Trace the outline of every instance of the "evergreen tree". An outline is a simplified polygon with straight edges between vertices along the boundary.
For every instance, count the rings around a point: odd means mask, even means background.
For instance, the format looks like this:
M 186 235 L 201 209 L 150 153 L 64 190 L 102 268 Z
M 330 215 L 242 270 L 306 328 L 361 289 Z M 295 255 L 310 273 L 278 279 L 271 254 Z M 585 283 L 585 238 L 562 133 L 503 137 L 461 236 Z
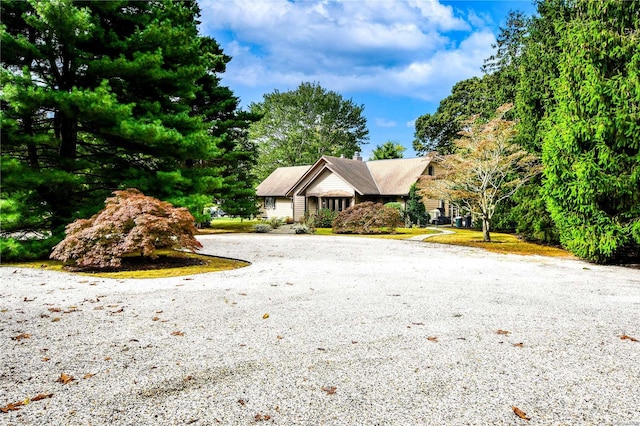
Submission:
M 576 4 L 576 17 L 558 28 L 560 56 L 558 63 L 559 77 L 554 81 L 555 105 L 544 125 L 548 129 L 543 140 L 544 186 L 550 212 L 559 229 L 562 244 L 578 256 L 597 262 L 605 262 L 629 255 L 639 256 L 640 234 L 640 122 L 639 118 L 640 90 L 640 2 L 607 0 L 600 2 L 581 1 Z
M 410 189 L 406 205 L 405 215 L 408 219 L 411 224 L 422 225 L 422 226 L 427 225 L 429 220 L 429 216 L 427 212 L 421 195 L 420 195 L 416 184 L 413 184 Z
M 94 2 L 59 0 L 46 2 L 6 0 L 2 2 L 2 149 L 3 186 L 0 197 L 4 207 L 2 213 L 3 232 L 50 229 L 55 234 L 76 217 L 89 217 L 100 209 L 105 198 L 114 188 L 135 187 L 149 195 L 189 208 L 197 216 L 204 205 L 211 202 L 212 194 L 225 185 L 220 172 L 223 167 L 214 163 L 225 153 L 218 145 L 232 134 L 211 134 L 211 128 L 193 106 L 196 96 L 204 90 L 214 93 L 218 87 L 217 78 L 210 79 L 206 88 L 202 79 L 222 70 L 229 58 L 223 55 L 214 40 L 197 35 L 198 6 L 194 1 L 124 1 Z M 222 90 L 218 102 L 234 102 L 234 97 Z

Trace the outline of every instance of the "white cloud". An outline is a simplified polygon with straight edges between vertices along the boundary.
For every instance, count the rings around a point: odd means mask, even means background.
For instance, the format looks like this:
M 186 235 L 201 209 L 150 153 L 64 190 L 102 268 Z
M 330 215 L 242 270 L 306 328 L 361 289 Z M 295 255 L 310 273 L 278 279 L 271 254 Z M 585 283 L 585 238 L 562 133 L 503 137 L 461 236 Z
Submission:
M 374 121 L 376 126 L 386 128 L 392 128 L 397 126 L 397 122 L 395 121 L 377 117 Z
M 211 34 L 220 41 L 216 34 L 228 37 L 228 43 L 221 43 L 226 52 L 233 58 L 222 77 L 224 85 L 263 88 L 264 93 L 277 89 L 284 90 L 293 89 L 304 81 L 316 81 L 328 89 L 350 93 L 367 91 L 412 97 L 425 100 L 437 100 L 447 95 L 454 82 L 479 74 L 479 67 L 483 60 L 491 54 L 491 43 L 496 40 L 490 31 L 471 32 L 471 24 L 463 19 L 461 12 L 432 0 L 395 0 L 373 1 L 330 0 L 314 1 L 257 0 L 200 0 L 204 34 Z M 472 24 L 481 21 L 476 14 L 467 18 Z

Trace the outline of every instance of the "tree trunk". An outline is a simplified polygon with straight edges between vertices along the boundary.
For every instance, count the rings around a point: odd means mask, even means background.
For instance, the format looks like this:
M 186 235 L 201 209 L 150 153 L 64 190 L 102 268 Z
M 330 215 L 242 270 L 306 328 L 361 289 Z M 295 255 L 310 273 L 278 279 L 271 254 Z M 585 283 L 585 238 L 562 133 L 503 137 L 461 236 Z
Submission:
M 482 219 L 483 237 L 483 241 L 485 242 L 489 242 L 491 241 L 490 234 L 490 221 L 488 218 L 484 217 Z

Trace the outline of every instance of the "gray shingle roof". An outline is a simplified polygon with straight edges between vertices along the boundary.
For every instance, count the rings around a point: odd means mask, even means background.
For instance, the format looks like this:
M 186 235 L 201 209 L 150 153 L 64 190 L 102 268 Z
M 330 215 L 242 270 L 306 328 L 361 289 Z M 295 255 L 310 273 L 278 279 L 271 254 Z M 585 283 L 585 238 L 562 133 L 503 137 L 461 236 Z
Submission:
M 285 196 L 286 194 L 297 181 L 308 171 L 311 166 L 309 165 L 302 166 L 281 167 L 272 172 L 256 189 L 256 196 Z
M 395 159 L 370 161 L 366 163 L 370 172 L 378 186 L 380 195 L 408 195 L 410 188 L 425 171 L 431 161 L 431 157 L 420 157 L 408 159 Z
M 431 156 L 403 159 L 379 160 L 366 162 L 358 160 L 328 156 L 324 156 L 313 165 L 309 166 L 281 167 L 277 169 L 257 187 L 257 196 L 291 196 L 293 190 L 304 178 L 319 174 L 322 170 L 327 169 L 336 174 L 346 181 L 359 193 L 363 195 L 407 195 L 411 187 L 425 171 L 433 158 Z M 310 181 L 305 185 L 310 185 Z

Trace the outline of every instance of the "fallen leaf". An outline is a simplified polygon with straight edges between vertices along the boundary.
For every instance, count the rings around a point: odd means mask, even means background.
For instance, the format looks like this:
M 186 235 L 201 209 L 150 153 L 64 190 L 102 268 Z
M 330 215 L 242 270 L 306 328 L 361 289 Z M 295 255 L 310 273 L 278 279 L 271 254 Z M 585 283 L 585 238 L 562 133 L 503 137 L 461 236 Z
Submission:
M 335 393 L 337 389 L 335 386 L 327 387 L 323 386 L 321 389 L 327 393 L 329 395 L 335 394 Z
M 152 319 L 152 321 L 158 321 L 160 318 L 156 316 L 155 315 Z
M 124 308 L 120 308 L 119 310 L 114 311 L 110 311 L 110 314 L 114 314 L 121 313 L 124 311 Z
M 620 336 L 621 340 L 629 340 L 633 342 L 638 342 L 639 340 L 625 334 Z
M 269 318 L 269 314 L 267 313 L 265 313 L 262 318 L 265 319 Z
M 511 333 L 511 332 L 504 330 L 498 329 L 496 332 L 497 334 L 502 335 L 507 335 Z
M 50 394 L 39 394 L 31 399 L 31 401 L 38 401 L 44 399 L 51 398 L 53 395 L 53 393 L 48 393 Z
M 279 335 L 275 337 L 280 340 L 281 339 L 283 339 L 283 336 Z
M 24 297 L 23 301 L 26 302 L 30 302 L 35 300 L 37 298 L 29 299 L 26 297 Z
M 523 342 L 518 343 L 512 344 L 512 346 L 517 347 L 518 347 L 522 348 L 523 346 Z
M 161 310 L 159 311 L 154 312 L 157 314 L 163 313 L 163 311 Z
M 113 358 L 109 357 L 105 357 L 104 359 L 105 361 L 109 361 Z
M 41 361 L 46 362 L 50 360 L 50 358 L 46 357 L 45 357 L 41 359 L 43 360 Z
M 48 308 L 48 311 L 53 312 L 61 312 L 62 310 L 61 308 L 55 307 L 53 308 Z
M 519 417 L 525 420 L 530 420 L 530 416 L 529 418 L 522 410 L 515 406 L 512 406 L 512 409 L 515 414 Z
M 60 321 L 60 317 L 54 317 L 52 320 L 52 322 L 58 322 Z
M 412 325 L 418 325 L 422 326 L 420 325 L 425 325 L 424 323 L 420 322 L 412 322 Z
M 58 379 L 56 381 L 61 383 L 63 384 L 67 384 L 75 380 L 73 376 L 68 375 L 64 373 L 62 373 Z
M 24 333 L 23 333 L 11 338 L 13 340 L 14 340 L 18 341 L 23 339 L 27 339 L 31 337 L 30 334 Z
M 0 412 L 4 413 L 8 413 L 10 411 L 16 411 L 20 409 L 19 407 L 23 405 L 23 402 L 21 401 L 17 401 L 19 402 L 11 403 L 8 404 L 4 407 L 0 407 Z
M 247 293 L 242 292 L 244 293 L 239 293 L 239 295 L 243 296 L 247 296 Z
M 175 331 L 170 334 L 173 336 L 184 336 L 184 333 L 180 331 Z
M 353 344 L 357 344 L 359 342 L 354 340 L 350 342 Z
M 241 405 L 243 406 L 247 403 L 242 399 L 239 399 L 237 402 Z
M 430 336 L 426 338 L 429 339 L 427 340 L 434 342 L 438 342 L 438 337 L 436 336 Z
M 88 373 L 84 375 L 83 378 L 84 379 L 88 379 L 94 376 L 96 374 L 90 373 Z

